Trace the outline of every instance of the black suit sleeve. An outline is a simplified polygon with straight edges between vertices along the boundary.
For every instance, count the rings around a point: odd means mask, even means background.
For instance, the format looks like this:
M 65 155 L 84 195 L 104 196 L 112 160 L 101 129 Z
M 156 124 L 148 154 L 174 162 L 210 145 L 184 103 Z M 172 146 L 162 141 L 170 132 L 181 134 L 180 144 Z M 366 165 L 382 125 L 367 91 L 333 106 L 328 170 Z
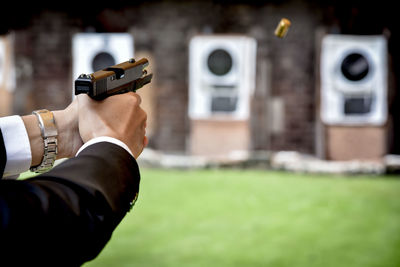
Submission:
M 1 179 L 4 172 L 5 165 L 7 160 L 6 153 L 5 145 L 4 142 L 2 133 L 0 128 L 0 176 L 1 174 L 0 179 Z
M 120 147 L 110 143 L 103 142 L 92 145 L 85 149 L 76 157 L 66 161 L 44 174 L 24 181 L 0 181 L 0 261 L 10 260 L 14 262 L 12 266 L 19 266 L 16 262 L 28 261 L 30 266 L 77 266 L 96 257 L 109 240 L 114 229 L 120 222 L 130 208 L 130 203 L 135 200 L 139 189 L 140 176 L 138 166 L 135 160 L 130 154 Z

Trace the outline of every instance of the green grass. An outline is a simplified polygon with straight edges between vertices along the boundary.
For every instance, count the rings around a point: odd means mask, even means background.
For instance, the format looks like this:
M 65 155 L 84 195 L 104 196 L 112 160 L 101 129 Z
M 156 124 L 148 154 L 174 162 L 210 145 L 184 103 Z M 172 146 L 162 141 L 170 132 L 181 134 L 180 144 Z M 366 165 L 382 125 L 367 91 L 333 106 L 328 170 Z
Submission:
M 241 170 L 205 170 L 185 171 L 144 169 L 142 173 L 141 189 L 139 199 L 135 207 L 124 219 L 115 231 L 111 240 L 99 256 L 84 267 L 119 266 L 272 266 L 321 266 L 325 267 L 336 266 L 377 266 L 381 267 L 400 266 L 400 179 L 384 177 L 341 177 L 293 174 L 280 172 L 274 172 Z

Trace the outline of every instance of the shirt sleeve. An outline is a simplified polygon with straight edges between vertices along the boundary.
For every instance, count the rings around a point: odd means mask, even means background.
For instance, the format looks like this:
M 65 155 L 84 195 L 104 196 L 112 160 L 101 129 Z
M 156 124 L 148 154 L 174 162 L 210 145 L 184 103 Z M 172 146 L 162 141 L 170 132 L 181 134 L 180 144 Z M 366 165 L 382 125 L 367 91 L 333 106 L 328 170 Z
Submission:
M 7 160 L 4 171 L 3 177 L 11 178 L 17 178 L 19 174 L 26 171 L 30 168 L 32 157 L 29 139 L 23 120 L 19 115 L 4 117 L 0 118 L 0 126 L 3 136 L 4 143 L 6 150 Z M 134 158 L 133 154 L 126 144 L 119 140 L 118 139 L 106 136 L 103 136 L 92 139 L 84 144 L 79 150 L 76 155 L 77 155 L 84 149 L 91 145 L 101 142 L 107 142 L 112 143 L 121 147 L 124 149 Z
M 132 157 L 134 157 L 132 152 L 126 144 L 119 140 L 118 139 L 106 136 L 100 136 L 102 137 L 97 137 L 92 139 L 87 142 L 80 148 L 76 154 L 76 156 L 84 149 L 89 146 L 100 142 L 107 142 L 112 143 L 121 147 L 127 151 Z
M 0 118 L 0 126 L 3 136 L 4 143 L 6 151 L 7 159 L 4 171 L 3 177 L 8 177 L 15 176 L 19 174 L 28 170 L 31 164 L 31 151 L 29 139 L 25 126 L 21 117 L 17 115 Z

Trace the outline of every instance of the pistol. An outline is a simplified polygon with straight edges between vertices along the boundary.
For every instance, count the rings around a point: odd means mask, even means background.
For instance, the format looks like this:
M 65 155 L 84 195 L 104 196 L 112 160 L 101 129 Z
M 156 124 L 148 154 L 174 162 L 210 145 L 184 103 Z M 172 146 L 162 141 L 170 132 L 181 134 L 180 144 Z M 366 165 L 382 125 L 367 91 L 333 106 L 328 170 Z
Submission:
M 127 61 L 95 72 L 91 74 L 81 74 L 75 81 L 75 95 L 82 94 L 82 93 L 87 94 L 93 99 L 100 100 L 112 95 L 124 93 L 131 91 L 135 92 L 146 84 L 150 83 L 153 75 L 146 72 L 145 68 L 150 64 L 145 57 L 137 61 L 132 58 Z

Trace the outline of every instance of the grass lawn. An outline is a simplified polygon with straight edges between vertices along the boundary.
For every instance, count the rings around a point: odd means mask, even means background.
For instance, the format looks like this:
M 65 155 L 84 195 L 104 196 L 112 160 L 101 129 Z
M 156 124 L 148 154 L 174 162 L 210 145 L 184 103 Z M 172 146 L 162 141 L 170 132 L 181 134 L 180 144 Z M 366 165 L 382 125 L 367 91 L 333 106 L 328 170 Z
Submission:
M 253 170 L 198 170 L 188 171 L 143 169 L 142 174 L 141 190 L 137 204 L 116 229 L 110 242 L 96 259 L 84 265 L 86 267 L 116 266 L 120 267 L 129 266 L 273 266 L 321 266 L 326 267 L 377 266 L 381 267 L 400 266 L 400 179 L 387 177 L 340 177 L 296 174 Z

